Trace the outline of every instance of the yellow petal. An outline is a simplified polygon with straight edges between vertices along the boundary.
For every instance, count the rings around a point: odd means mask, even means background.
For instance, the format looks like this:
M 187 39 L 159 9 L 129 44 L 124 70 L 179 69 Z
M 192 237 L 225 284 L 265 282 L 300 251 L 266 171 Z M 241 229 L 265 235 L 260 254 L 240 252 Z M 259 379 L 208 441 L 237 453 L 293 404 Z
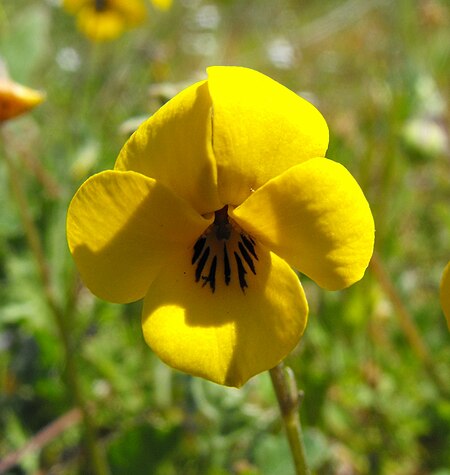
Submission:
M 328 130 L 325 120 L 315 107 L 282 85 L 262 74 L 249 69 L 237 67 L 210 67 L 208 71 L 208 84 L 213 104 L 213 146 L 218 170 L 220 199 L 226 204 L 239 205 L 255 190 L 269 180 L 291 167 L 311 158 L 324 156 L 328 143 Z
M 206 82 L 199 82 L 189 87 L 176 96 L 139 127 L 122 149 L 115 166 L 116 170 L 133 170 L 158 180 L 163 183 L 189 202 L 202 215 L 224 207 L 218 198 L 217 187 L 217 176 L 211 141 L 211 102 Z
M 248 198 L 241 206 L 230 212 L 231 216 L 248 232 L 300 271 L 314 280 L 321 286 L 330 290 L 336 290 L 348 286 L 362 278 L 373 252 L 374 236 L 374 224 L 369 206 L 359 186 L 351 175 L 342 165 L 324 158 L 315 158 L 293 168 L 267 183 Z
M 217 262 L 216 287 L 213 293 L 205 280 L 195 282 L 195 267 L 191 265 L 191 254 L 177 256 L 169 265 L 165 266 L 153 282 L 144 301 L 142 324 L 144 337 L 147 343 L 163 361 L 174 368 L 224 385 L 240 387 L 251 377 L 276 365 L 296 346 L 305 328 L 308 309 L 303 290 L 296 275 L 284 261 L 263 247 L 256 245 L 258 260 L 255 264 L 256 275 L 249 271 L 245 276 L 248 286 L 243 289 L 239 286 L 237 263 L 230 256 L 231 270 L 229 286 L 224 283 L 224 263 L 220 256 Z M 213 260 L 211 254 L 206 269 Z
M 443 311 L 447 321 L 447 325 L 450 331 L 450 261 L 446 267 L 443 273 L 440 288 L 440 300 Z
M 193 210 L 186 202 L 175 195 L 162 184 L 134 172 L 106 171 L 93 176 L 84 183 L 73 198 L 68 211 L 67 224 L 67 232 L 69 247 L 85 284 L 94 294 L 103 299 L 119 303 L 124 303 L 140 299 L 144 296 L 152 280 L 168 257 L 178 250 L 188 248 L 210 223 Z
M 77 25 L 80 31 L 86 35 L 91 41 L 107 41 L 115 39 L 123 33 L 125 26 L 124 21 L 119 12 L 112 10 L 107 10 L 99 12 L 92 6 L 89 5 L 82 9 L 77 16 Z
M 171 8 L 172 4 L 172 0 L 151 0 L 152 3 L 154 7 L 160 10 L 167 10 Z
M 41 103 L 45 97 L 41 92 L 23 86 L 8 79 L 0 78 L 0 122 L 13 118 L 30 110 Z
M 130 27 L 137 26 L 145 20 L 147 16 L 147 10 L 145 4 L 143 0 L 110 0 L 111 4 L 111 9 L 115 9 L 117 11 L 122 15 L 127 26 Z

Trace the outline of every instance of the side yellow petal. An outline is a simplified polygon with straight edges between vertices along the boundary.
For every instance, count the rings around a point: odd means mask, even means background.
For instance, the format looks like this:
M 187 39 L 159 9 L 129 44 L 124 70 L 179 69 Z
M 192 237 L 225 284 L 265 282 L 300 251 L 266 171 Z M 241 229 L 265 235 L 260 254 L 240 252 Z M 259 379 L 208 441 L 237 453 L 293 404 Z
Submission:
M 369 206 L 358 184 L 351 175 L 342 165 L 324 158 L 315 158 L 294 167 L 267 183 L 253 194 L 239 207 L 229 212 L 240 226 L 288 262 L 294 267 L 314 280 L 321 286 L 330 290 L 345 288 L 362 278 L 373 252 L 374 238 L 374 222 Z
M 221 280 L 213 293 L 208 285 L 203 286 L 201 281 L 195 283 L 194 268 L 191 264 L 191 254 L 179 256 L 166 266 L 154 280 L 145 298 L 142 319 L 143 334 L 147 343 L 163 361 L 174 368 L 212 381 L 223 385 L 240 387 L 251 377 L 276 365 L 289 354 L 299 341 L 306 325 L 308 308 L 305 296 L 297 276 L 283 260 L 259 245 L 255 276 L 249 271 L 247 277 L 248 287 L 243 291 L 239 285 L 237 271 L 232 260 L 231 281 L 227 287 Z M 217 270 L 218 282 L 223 276 L 223 263 L 219 258 Z
M 223 204 L 219 200 L 217 189 L 217 175 L 215 161 L 212 151 L 211 136 L 211 102 L 206 82 L 202 81 L 189 87 L 174 97 L 138 128 L 122 149 L 115 165 L 116 170 L 133 170 L 153 178 L 163 183 L 189 202 L 201 215 L 223 208 Z
M 450 331 L 450 261 L 444 270 L 440 286 L 440 300 L 443 311 L 447 321 L 447 325 Z
M 84 282 L 89 289 L 100 298 L 114 302 L 123 303 L 134 301 L 143 297 L 156 274 L 172 254 L 190 247 L 211 222 L 203 218 L 186 203 L 163 185 L 151 179 L 133 172 L 105 171 L 91 177 L 80 188 L 74 197 L 69 207 L 67 221 L 67 234 L 69 247 Z
M 208 84 L 213 104 L 213 146 L 218 170 L 220 199 L 225 203 L 237 206 L 243 202 L 251 193 L 269 180 L 291 167 L 311 158 L 325 155 L 328 144 L 328 127 L 320 112 L 311 104 L 280 84 L 266 76 L 250 69 L 238 67 L 209 67 L 208 72 Z

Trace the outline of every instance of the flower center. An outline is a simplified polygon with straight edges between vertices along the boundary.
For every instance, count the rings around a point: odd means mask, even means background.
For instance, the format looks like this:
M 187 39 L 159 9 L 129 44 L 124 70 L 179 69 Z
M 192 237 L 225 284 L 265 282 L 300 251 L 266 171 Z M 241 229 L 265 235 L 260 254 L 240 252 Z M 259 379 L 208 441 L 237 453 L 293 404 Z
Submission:
M 248 269 L 256 276 L 256 270 L 255 263 L 258 259 L 255 240 L 228 217 L 228 205 L 215 212 L 214 222 L 196 242 L 193 247 L 192 264 L 195 268 L 195 282 L 202 282 L 202 287 L 208 286 L 214 294 L 217 284 L 216 275 L 223 274 L 223 282 L 228 286 L 237 275 L 236 281 L 243 292 L 248 286 L 246 274 Z
M 98 12 L 102 12 L 102 11 L 106 10 L 107 4 L 107 0 L 95 0 L 95 10 Z

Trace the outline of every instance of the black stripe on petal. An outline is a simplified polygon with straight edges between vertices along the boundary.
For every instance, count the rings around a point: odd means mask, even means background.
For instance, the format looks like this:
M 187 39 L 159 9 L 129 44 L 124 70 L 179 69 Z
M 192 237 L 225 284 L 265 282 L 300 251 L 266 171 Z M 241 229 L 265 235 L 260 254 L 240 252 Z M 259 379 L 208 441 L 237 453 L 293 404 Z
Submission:
M 241 259 L 239 255 L 235 252 L 234 253 L 238 271 L 239 283 L 242 290 L 243 291 L 245 291 L 245 288 L 249 286 L 248 285 L 245 278 L 245 274 L 247 273 L 244 267 Z
M 210 268 L 209 273 L 207 277 L 203 277 L 204 281 L 202 286 L 204 287 L 208 282 L 213 293 L 214 293 L 215 289 L 215 279 L 217 263 L 217 256 L 214 256 Z
M 239 249 L 241 252 L 242 256 L 250 269 L 252 272 L 252 273 L 256 275 L 256 273 L 253 261 L 246 249 L 242 243 L 243 242 L 239 242 L 238 245 Z
M 226 243 L 224 243 L 224 273 L 225 281 L 226 285 L 229 285 L 231 277 L 231 270 L 228 253 Z
M 195 282 L 199 282 L 202 273 L 209 256 L 210 250 L 209 245 L 205 250 L 200 259 L 197 266 L 195 273 Z
M 206 242 L 206 238 L 204 237 L 200 237 L 196 242 L 194 246 L 194 252 L 191 263 L 193 264 L 196 262 L 200 255 L 203 249 Z
M 251 237 L 247 238 L 248 237 L 241 233 L 240 235 L 243 243 L 247 249 L 257 261 L 258 259 L 257 254 L 256 254 L 254 246 L 255 243 Z

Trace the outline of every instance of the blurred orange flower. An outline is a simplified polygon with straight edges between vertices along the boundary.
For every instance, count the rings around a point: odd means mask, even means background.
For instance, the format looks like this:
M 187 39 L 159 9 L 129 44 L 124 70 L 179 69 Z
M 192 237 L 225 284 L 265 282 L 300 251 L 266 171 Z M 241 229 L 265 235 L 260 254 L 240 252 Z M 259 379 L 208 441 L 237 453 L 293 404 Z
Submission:
M 19 84 L 7 78 L 0 77 L 0 122 L 2 122 L 15 117 L 30 110 L 39 104 L 44 100 L 44 94 L 38 91 Z

